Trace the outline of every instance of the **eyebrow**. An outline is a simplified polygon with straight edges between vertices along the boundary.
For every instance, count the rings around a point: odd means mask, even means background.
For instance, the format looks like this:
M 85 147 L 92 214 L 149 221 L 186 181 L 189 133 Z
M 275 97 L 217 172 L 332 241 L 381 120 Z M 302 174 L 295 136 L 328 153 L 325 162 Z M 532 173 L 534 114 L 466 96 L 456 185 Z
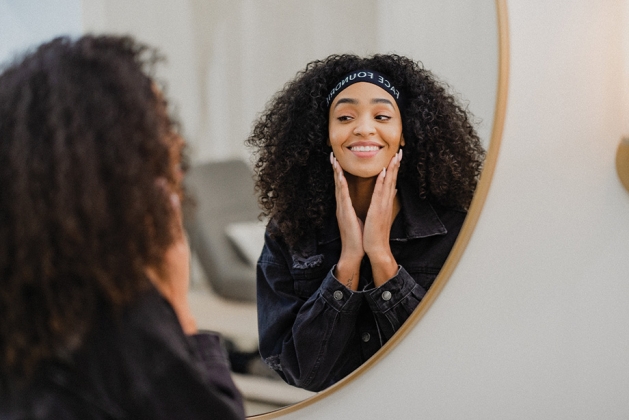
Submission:
M 353 104 L 351 105 L 356 105 L 358 104 L 358 100 L 351 98 L 342 98 L 334 105 L 334 109 L 335 108 L 341 104 L 346 103 Z M 392 102 L 389 100 L 385 98 L 375 98 L 370 101 L 371 105 L 372 104 L 384 103 L 393 106 Z
M 341 104 L 346 103 L 356 105 L 358 104 L 358 100 L 350 98 L 342 98 L 334 105 L 334 109 L 335 108 Z
M 375 98 L 370 101 L 373 104 L 384 103 L 393 106 L 392 102 L 389 100 L 385 98 Z

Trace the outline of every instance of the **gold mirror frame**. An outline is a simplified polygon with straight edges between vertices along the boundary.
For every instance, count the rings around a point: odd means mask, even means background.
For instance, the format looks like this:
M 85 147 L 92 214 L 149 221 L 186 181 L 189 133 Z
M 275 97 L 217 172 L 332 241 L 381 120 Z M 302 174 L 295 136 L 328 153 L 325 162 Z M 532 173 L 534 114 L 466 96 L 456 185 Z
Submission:
M 360 376 L 388 354 L 412 329 L 428 310 L 446 284 L 459 261 L 468 243 L 475 228 L 486 199 L 493 176 L 499 151 L 503 130 L 506 112 L 509 66 L 509 52 L 508 21 L 506 0 L 495 0 L 497 14 L 498 32 L 498 85 L 491 138 L 483 170 L 476 191 L 460 233 L 447 259 L 435 281 L 417 308 L 397 332 L 379 351 L 356 370 L 339 382 L 309 398 L 293 405 L 269 412 L 248 417 L 248 419 L 264 420 L 275 419 L 287 414 L 295 412 L 321 400 L 345 386 Z

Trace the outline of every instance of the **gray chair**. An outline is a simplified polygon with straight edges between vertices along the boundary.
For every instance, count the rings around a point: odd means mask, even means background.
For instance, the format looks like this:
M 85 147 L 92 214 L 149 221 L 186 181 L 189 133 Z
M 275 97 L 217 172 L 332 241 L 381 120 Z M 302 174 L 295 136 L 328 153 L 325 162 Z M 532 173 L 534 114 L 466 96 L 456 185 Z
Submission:
M 226 232 L 226 227 L 237 222 L 257 222 L 260 211 L 254 191 L 253 172 L 243 160 L 229 160 L 231 161 L 213 162 L 194 166 L 189 171 L 184 182 L 187 189 L 195 201 L 193 208 L 185 210 L 184 224 L 189 237 L 191 249 L 196 255 L 214 291 L 223 298 L 254 302 L 256 298 L 255 267 L 229 238 Z

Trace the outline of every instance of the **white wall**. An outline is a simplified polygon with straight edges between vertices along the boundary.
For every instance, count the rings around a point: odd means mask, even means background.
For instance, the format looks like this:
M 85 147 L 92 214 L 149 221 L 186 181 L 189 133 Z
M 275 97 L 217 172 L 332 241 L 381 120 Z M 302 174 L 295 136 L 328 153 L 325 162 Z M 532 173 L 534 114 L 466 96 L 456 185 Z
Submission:
M 335 53 L 351 52 L 363 55 L 379 52 L 396 52 L 420 60 L 470 103 L 470 109 L 479 119 L 478 132 L 484 140 L 488 139 L 492 123 L 496 74 L 495 14 L 492 1 L 430 0 L 263 0 L 45 0 L 0 0 L 0 62 L 25 49 L 60 34 L 78 35 L 82 32 L 109 32 L 130 34 L 159 48 L 167 57 L 168 63 L 161 67 L 159 75 L 166 83 L 193 150 L 193 161 L 219 160 L 235 156 L 247 157 L 248 153 L 242 143 L 249 133 L 253 121 L 270 97 L 310 61 Z
M 378 0 L 378 29 L 377 50 L 384 52 L 393 52 L 413 58 L 422 62 L 425 67 L 451 86 L 451 91 L 460 95 L 462 102 L 469 104 L 469 109 L 478 119 L 477 131 L 486 146 L 489 142 L 493 121 L 498 72 L 497 61 L 497 16 L 494 1 L 426 0 Z
M 620 89 L 623 95 L 623 120 L 624 118 L 623 131 L 625 136 L 629 137 L 629 53 L 626 52 L 629 51 L 629 31 L 625 30 L 622 34 L 622 44 L 624 53 L 624 72 Z M 625 0 L 624 5 L 624 15 L 625 19 L 629 20 L 629 1 Z
M 353 52 L 361 55 L 395 51 L 423 61 L 426 66 L 452 85 L 470 104 L 470 108 L 480 120 L 479 133 L 486 140 L 489 136 L 495 99 L 496 62 L 495 17 L 492 0 L 476 1 L 454 0 L 445 1 L 423 0 L 316 0 L 135 0 L 82 0 L 85 31 L 127 33 L 162 50 L 170 61 L 160 74 L 169 84 L 168 94 L 178 107 L 186 138 L 191 146 L 193 162 L 220 160 L 238 156 L 248 160 L 249 154 L 243 143 L 250 131 L 253 122 L 271 96 L 310 61 L 323 58 L 333 53 Z M 422 16 L 415 23 L 412 16 Z
M 45 1 L 31 0 L 0 0 L 0 63 L 9 61 L 17 54 L 21 53 L 28 48 L 59 35 L 79 35 L 82 29 L 81 18 L 81 0 L 49 0 Z
M 629 193 L 621 187 L 614 170 L 615 151 L 627 117 L 621 106 L 623 62 L 629 51 L 620 47 L 629 26 L 626 1 L 574 1 L 508 0 L 511 42 L 511 67 L 506 124 L 495 175 L 483 213 L 462 260 L 436 302 L 408 336 L 390 354 L 361 377 L 324 400 L 282 419 L 344 418 L 349 419 L 412 418 L 443 419 L 629 419 L 629 278 Z
M 263 2 L 255 0 L 140 0 L 132 2 L 124 0 L 83 0 L 85 31 L 91 32 L 127 33 L 160 49 L 168 57 L 168 63 L 158 75 L 167 82 L 169 96 L 177 106 L 186 137 L 191 147 L 193 162 L 217 160 L 238 156 L 248 159 L 249 153 L 243 144 L 250 131 L 253 120 L 273 94 L 309 61 L 335 52 L 348 50 L 349 45 L 358 47 L 360 53 L 374 43 L 373 36 L 367 29 L 374 26 L 372 1 L 353 0 L 340 3 L 333 0 L 320 0 L 316 2 L 268 0 Z M 358 10 L 350 21 L 343 21 L 350 10 Z M 345 42 L 332 43 L 336 39 L 345 39 Z
M 361 53 L 375 40 L 363 24 L 373 19 L 371 2 L 362 1 L 354 20 L 335 25 L 346 16 L 350 7 L 358 5 L 358 0 L 346 1 L 341 3 L 331 0 L 312 2 L 277 0 L 259 1 L 243 1 L 219 2 L 222 7 L 218 8 L 199 0 L 196 26 L 198 39 L 205 44 L 204 53 L 196 56 L 202 69 L 201 82 L 205 87 L 206 112 L 205 125 L 194 141 L 200 160 L 215 160 L 236 155 L 248 159 L 249 151 L 244 148 L 243 143 L 250 131 L 253 122 L 271 96 L 311 60 L 326 56 L 333 52 L 348 51 L 357 46 Z M 212 22 L 203 21 L 212 16 Z M 345 41 L 333 43 L 334 39 Z M 347 35 L 353 31 L 353 38 Z

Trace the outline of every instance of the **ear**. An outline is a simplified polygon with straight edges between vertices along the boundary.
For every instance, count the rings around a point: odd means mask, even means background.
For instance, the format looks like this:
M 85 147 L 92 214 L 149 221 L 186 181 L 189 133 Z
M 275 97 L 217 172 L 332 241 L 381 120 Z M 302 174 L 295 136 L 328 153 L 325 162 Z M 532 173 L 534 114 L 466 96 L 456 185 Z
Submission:
M 405 146 L 405 142 L 403 134 L 402 133 L 400 143 L 400 147 L 401 147 Z

